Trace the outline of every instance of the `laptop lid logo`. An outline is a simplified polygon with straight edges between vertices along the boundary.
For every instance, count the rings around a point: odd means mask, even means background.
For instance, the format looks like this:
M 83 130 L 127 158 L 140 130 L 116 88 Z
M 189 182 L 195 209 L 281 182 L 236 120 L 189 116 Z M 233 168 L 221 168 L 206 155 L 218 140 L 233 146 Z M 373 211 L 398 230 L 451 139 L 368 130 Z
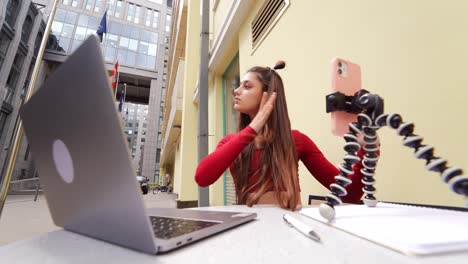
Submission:
M 73 162 L 69 151 L 67 147 L 63 141 L 59 139 L 55 139 L 53 143 L 53 149 L 52 153 L 55 167 L 61 177 L 65 182 L 69 184 L 73 182 L 74 178 L 74 171 Z

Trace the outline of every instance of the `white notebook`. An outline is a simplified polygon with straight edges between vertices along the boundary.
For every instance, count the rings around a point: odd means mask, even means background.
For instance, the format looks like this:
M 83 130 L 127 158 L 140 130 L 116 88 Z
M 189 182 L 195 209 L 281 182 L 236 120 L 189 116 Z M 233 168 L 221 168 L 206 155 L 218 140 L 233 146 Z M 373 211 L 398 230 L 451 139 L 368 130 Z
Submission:
M 335 206 L 336 215 L 334 220 L 329 223 L 320 215 L 317 207 L 301 209 L 300 213 L 316 220 L 327 224 L 341 230 L 384 246 L 405 254 L 416 255 L 424 255 L 442 253 L 457 251 L 468 251 L 468 212 L 464 212 L 440 209 L 385 203 L 379 202 L 376 208 L 370 208 L 364 205 L 351 205 Z

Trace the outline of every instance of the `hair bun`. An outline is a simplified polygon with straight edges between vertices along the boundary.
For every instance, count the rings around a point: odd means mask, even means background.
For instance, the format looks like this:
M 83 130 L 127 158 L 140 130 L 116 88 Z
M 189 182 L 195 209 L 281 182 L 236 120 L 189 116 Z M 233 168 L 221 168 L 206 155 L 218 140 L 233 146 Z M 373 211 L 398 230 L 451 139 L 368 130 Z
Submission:
M 286 64 L 284 61 L 280 60 L 281 61 L 276 62 L 275 66 L 273 68 L 274 70 L 283 69 L 285 68 Z

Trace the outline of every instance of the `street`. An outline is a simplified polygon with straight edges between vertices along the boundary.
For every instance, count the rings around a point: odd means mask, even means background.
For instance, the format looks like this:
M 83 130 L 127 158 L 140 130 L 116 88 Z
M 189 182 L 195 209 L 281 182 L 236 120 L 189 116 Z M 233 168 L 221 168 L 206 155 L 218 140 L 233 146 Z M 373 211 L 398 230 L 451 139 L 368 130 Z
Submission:
M 9 195 L 7 198 L 0 221 L 0 246 L 20 240 L 27 239 L 37 236 L 50 231 L 60 229 L 60 227 L 55 226 L 50 215 L 44 195 L 40 195 L 35 203 L 34 198 L 34 194 L 29 195 Z M 151 192 L 143 197 L 146 208 L 156 207 L 167 208 L 176 208 L 176 195 L 164 193 L 152 194 Z

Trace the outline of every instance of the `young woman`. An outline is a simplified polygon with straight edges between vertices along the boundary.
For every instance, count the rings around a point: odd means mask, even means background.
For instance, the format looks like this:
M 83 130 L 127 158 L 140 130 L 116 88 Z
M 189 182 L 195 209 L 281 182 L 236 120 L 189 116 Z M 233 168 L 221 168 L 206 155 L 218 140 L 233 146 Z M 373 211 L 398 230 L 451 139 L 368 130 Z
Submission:
M 195 179 L 200 186 L 206 187 L 213 183 L 229 168 L 233 176 L 238 204 L 246 204 L 250 206 L 263 203 L 277 204 L 283 208 L 293 210 L 301 206 L 298 172 L 298 160 L 302 161 L 312 175 L 323 185 L 328 188 L 331 183 L 335 182 L 334 177 L 340 174 L 339 170 L 327 160 L 311 139 L 297 130 L 291 130 L 284 90 L 283 82 L 276 70 L 285 68 L 285 62 L 279 61 L 273 68 L 265 67 L 252 67 L 243 78 L 239 87 L 234 90 L 234 108 L 240 113 L 238 127 L 238 133 L 228 135 L 220 141 L 215 151 L 203 159 L 196 170 Z M 355 174 L 349 176 L 354 182 L 346 188 L 348 193 L 343 200 L 349 202 L 358 202 L 363 194 L 360 170 L 360 162 L 354 166 Z

